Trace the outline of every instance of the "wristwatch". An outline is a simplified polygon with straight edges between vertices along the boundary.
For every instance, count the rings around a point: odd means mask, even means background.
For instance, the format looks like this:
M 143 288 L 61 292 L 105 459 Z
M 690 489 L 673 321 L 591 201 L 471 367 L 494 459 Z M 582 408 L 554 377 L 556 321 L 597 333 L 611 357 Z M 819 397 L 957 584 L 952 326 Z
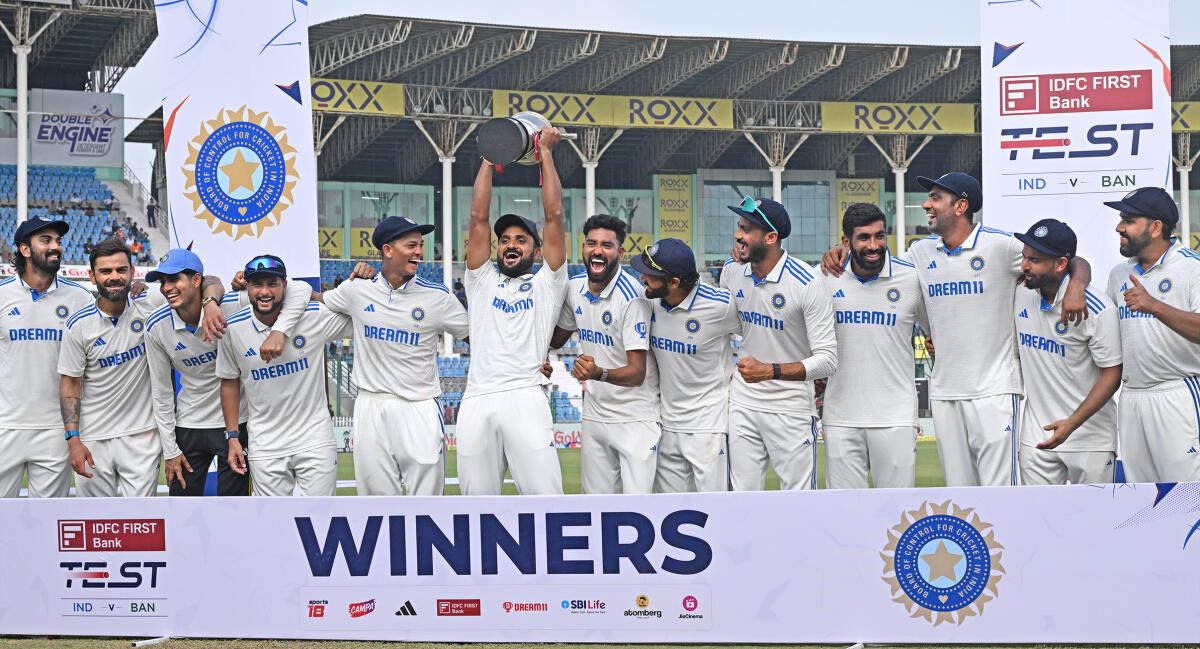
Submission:
M 229 440 L 238 439 L 240 435 L 240 431 L 236 430 L 229 430 L 225 432 L 225 437 L 227 441 Z
M 602 367 L 600 376 L 599 381 L 603 382 L 607 382 L 607 378 L 609 373 L 609 369 L 603 369 Z
M 204 309 L 210 302 L 219 304 L 219 299 L 211 296 L 208 296 L 203 299 L 201 304 L 201 308 Z
M 781 364 L 777 363 L 772 363 L 772 377 L 774 380 L 778 380 L 782 378 L 782 373 Z

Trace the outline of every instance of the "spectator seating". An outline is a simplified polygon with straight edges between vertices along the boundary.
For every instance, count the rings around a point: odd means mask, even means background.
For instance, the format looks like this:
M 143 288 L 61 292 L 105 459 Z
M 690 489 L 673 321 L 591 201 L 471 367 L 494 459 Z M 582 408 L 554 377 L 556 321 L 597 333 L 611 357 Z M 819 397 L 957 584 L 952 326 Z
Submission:
M 78 197 L 81 202 L 99 205 L 112 197 L 112 192 L 103 182 L 95 178 L 95 169 L 88 167 L 60 167 L 33 165 L 29 167 L 28 181 L 29 185 L 29 199 L 32 204 L 68 203 L 73 195 Z M 16 201 L 16 165 L 0 165 L 0 202 L 11 203 Z

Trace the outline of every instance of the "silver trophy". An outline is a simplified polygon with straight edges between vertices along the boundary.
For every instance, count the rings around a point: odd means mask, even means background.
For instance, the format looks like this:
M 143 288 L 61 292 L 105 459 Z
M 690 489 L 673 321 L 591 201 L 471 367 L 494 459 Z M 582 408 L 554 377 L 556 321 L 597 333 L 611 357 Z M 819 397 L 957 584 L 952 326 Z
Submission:
M 515 114 L 509 117 L 499 117 L 488 120 L 479 127 L 477 134 L 477 146 L 482 157 L 492 163 L 502 165 L 514 164 L 534 165 L 538 163 L 536 156 L 535 135 L 544 128 L 552 126 L 543 115 L 535 112 L 527 111 Z M 564 133 L 562 137 L 566 139 L 574 139 L 574 134 Z

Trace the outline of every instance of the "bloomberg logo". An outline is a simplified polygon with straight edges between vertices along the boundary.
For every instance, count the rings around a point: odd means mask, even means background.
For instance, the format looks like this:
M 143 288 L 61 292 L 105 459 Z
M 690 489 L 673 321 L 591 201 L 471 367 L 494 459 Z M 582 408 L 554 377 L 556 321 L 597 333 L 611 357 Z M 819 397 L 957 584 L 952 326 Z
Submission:
M 713 560 L 713 549 L 701 535 L 709 514 L 694 510 L 677 510 L 656 521 L 639 512 L 601 512 L 597 522 L 592 512 L 519 513 L 513 530 L 492 514 L 454 514 L 447 530 L 429 515 L 413 516 L 410 527 L 407 515 L 368 516 L 362 526 L 353 530 L 347 516 L 331 517 L 324 521 L 325 535 L 322 543 L 312 517 L 295 517 L 296 530 L 313 577 L 329 577 L 340 554 L 350 577 L 364 577 L 370 573 L 377 554 L 384 555 L 390 577 L 410 575 L 415 562 L 415 575 L 424 576 L 446 573 L 442 566 L 435 567 L 435 553 L 455 575 L 499 575 L 501 555 L 523 575 L 539 574 L 539 556 L 544 557 L 544 575 L 620 574 L 630 568 L 638 574 L 668 573 L 678 575 L 695 575 L 707 569 Z M 656 566 L 648 556 L 656 547 L 667 550 Z M 377 550 L 386 523 L 386 550 Z M 590 532 L 599 531 L 599 547 L 593 546 Z

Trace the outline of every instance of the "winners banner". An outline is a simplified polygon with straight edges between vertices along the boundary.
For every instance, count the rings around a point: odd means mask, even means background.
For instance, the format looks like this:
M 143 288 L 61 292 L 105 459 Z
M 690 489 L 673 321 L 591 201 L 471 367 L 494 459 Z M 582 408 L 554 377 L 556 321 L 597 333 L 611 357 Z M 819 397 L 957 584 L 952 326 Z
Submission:
M 984 218 L 988 225 L 1022 233 L 1038 219 L 1050 217 L 1067 222 L 1079 237 L 1079 253 L 1090 260 L 1097 283 L 1103 285 L 1111 268 L 1121 261 L 1116 233 L 1117 213 L 1101 203 L 1119 199 L 1137 186 L 1158 186 L 1171 190 L 1171 124 L 1169 14 L 1167 0 L 1092 0 L 1083 4 L 1072 0 L 1040 0 L 1036 2 L 981 2 L 982 122 Z
M 319 277 L 315 157 L 313 146 L 308 46 L 308 6 L 304 0 L 269 3 L 245 2 L 215 3 L 198 16 L 190 3 L 164 2 L 155 5 L 160 41 L 164 46 L 164 131 L 171 246 L 193 249 L 205 263 L 206 271 L 228 278 L 256 255 L 270 252 L 284 259 L 293 277 Z
M 1200 534 L 1200 483 L 1090 486 L 902 489 L 579 497 L 205 498 L 0 500 L 0 575 L 0 634 L 161 637 L 286 638 L 476 642 L 695 643 L 1165 643 L 1195 644 L 1200 637 Z

